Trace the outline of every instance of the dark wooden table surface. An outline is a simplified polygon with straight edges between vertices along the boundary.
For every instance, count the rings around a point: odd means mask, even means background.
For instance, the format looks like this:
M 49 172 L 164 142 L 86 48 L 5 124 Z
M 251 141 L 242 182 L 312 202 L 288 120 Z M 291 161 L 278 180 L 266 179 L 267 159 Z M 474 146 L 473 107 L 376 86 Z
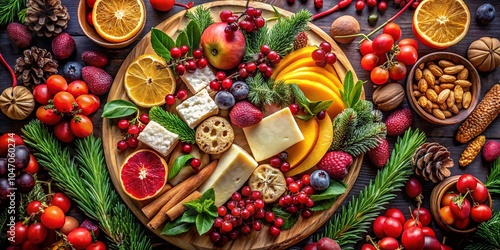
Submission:
M 458 159 L 466 145 L 460 144 L 453 140 L 454 134 L 459 125 L 443 126 L 437 126 L 427 122 L 414 113 L 413 128 L 418 128 L 426 133 L 429 141 L 436 141 L 447 147 L 451 153 L 455 163 L 455 167 L 451 169 L 453 175 L 465 173 L 471 173 L 475 175 L 481 180 L 485 181 L 488 171 L 488 165 L 479 156 L 468 168 L 458 168 Z M 85 50 L 97 49 L 105 52 L 111 60 L 105 70 L 114 76 L 131 49 L 134 47 L 135 43 L 123 49 L 107 50 L 98 46 L 85 36 L 80 27 L 77 20 L 77 10 L 78 0 L 62 0 L 63 4 L 67 6 L 71 16 L 66 32 L 73 36 L 77 44 L 76 53 L 68 60 L 76 60 L 81 62 L 80 56 Z M 466 37 L 456 45 L 444 50 L 466 56 L 467 49 L 471 42 L 483 36 L 500 38 L 500 18 L 498 14 L 492 23 L 486 26 L 479 26 L 475 20 L 476 16 L 476 9 L 488 0 L 465 0 L 471 11 L 471 26 Z M 312 22 L 328 33 L 332 21 L 342 15 L 352 15 L 357 18 L 361 26 L 361 33 L 369 33 L 373 28 L 368 25 L 367 19 L 370 13 L 378 13 L 380 17 L 378 24 L 382 23 L 394 15 L 400 8 L 395 6 L 393 0 L 387 1 L 389 6 L 385 13 L 378 12 L 376 8 L 365 8 L 360 14 L 355 11 L 354 1 L 348 8 Z M 356 183 L 348 196 L 356 196 L 375 176 L 377 169 L 366 158 Z M 146 0 L 147 16 L 146 27 L 142 33 L 143 37 L 150 29 L 177 12 L 182 8 L 175 6 L 170 12 L 159 12 L 154 10 Z M 369 74 L 361 68 L 359 62 L 361 58 L 355 43 L 340 46 L 350 60 L 359 79 L 369 80 Z M 13 68 L 16 59 L 21 55 L 22 51 L 13 51 L 6 34 L 5 27 L 0 27 L 0 52 Z M 290 11 L 294 12 L 300 9 L 309 9 L 313 14 L 319 12 L 314 8 L 313 0 L 307 0 L 306 4 L 298 0 L 293 4 L 287 4 L 287 0 L 267 0 L 266 2 Z M 31 119 L 34 115 L 23 121 L 14 121 L 0 113 L 0 133 L 11 132 L 20 133 L 20 128 Z M 500 68 L 488 73 L 480 73 L 481 81 L 481 98 L 488 89 L 500 80 Z M 401 192 L 397 192 L 397 197 L 386 207 L 396 207 L 402 210 L 408 218 L 409 214 L 408 206 L 414 207 L 415 203 Z M 411 8 L 395 21 L 402 27 L 404 37 L 414 38 L 411 29 L 413 11 Z M 440 240 L 442 236 L 447 236 L 449 242 L 457 249 L 462 249 L 464 244 L 462 236 L 449 234 L 440 230 L 434 222 L 432 225 L 436 231 Z M 483 134 L 489 139 L 500 139 L 500 119 L 496 119 L 486 130 Z M 95 125 L 95 135 L 100 136 L 102 123 L 100 115 L 107 96 L 101 96 L 101 109 L 91 117 Z M 159 249 L 174 249 L 176 248 L 150 233 L 151 239 Z M 10 79 L 6 70 L 0 69 L 0 90 L 10 86 Z M 424 186 L 424 198 L 423 206 L 429 208 L 429 197 L 434 184 L 428 181 Z M 34 45 L 50 50 L 50 39 L 36 38 Z M 420 44 L 419 57 L 435 51 Z M 365 86 L 367 98 L 371 99 L 373 88 L 372 83 L 368 82 Z M 324 11 L 338 2 L 337 0 L 324 1 Z M 499 12 L 500 10 L 500 0 L 489 0 Z M 293 248 L 303 247 L 310 238 L 307 238 Z M 494 207 L 500 210 L 500 203 L 494 198 Z M 389 138 L 391 150 L 394 146 L 395 138 Z M 199 4 L 207 1 L 196 0 L 194 4 Z M 408 107 L 406 99 L 402 107 Z M 59 62 L 62 66 L 67 60 Z M 349 202 L 349 197 L 343 203 Z M 183 4 L 188 1 L 182 0 Z M 357 247 L 361 246 L 360 242 Z

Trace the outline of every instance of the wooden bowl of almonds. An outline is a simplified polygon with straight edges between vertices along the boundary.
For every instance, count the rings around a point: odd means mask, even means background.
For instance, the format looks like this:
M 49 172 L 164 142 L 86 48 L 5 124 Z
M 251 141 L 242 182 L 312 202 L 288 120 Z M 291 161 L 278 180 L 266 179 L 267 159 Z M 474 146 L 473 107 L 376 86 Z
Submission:
M 408 76 L 407 85 L 406 90 L 409 102 L 413 109 L 422 117 L 433 124 L 444 125 L 456 124 L 464 120 L 474 109 L 479 101 L 481 84 L 479 76 L 477 71 L 469 61 L 460 55 L 448 52 L 435 52 L 422 57 L 415 64 L 412 68 Z

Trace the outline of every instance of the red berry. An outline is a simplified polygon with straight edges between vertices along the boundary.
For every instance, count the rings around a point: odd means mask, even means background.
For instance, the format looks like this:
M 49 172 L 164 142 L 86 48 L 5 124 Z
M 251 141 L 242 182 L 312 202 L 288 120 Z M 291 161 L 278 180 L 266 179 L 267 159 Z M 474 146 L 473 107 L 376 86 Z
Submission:
M 130 137 L 127 139 L 127 143 L 128 147 L 133 148 L 137 148 L 139 141 L 136 137 Z
M 221 230 L 223 232 L 230 232 L 233 228 L 233 224 L 232 226 L 231 222 L 228 221 L 224 221 L 222 225 Z
M 289 171 L 290 170 L 290 166 L 289 162 L 285 161 L 284 160 L 281 164 L 280 169 L 283 173 L 285 173 Z
M 221 217 L 226 215 L 227 213 L 227 208 L 225 206 L 221 206 L 219 207 L 218 208 L 218 215 L 221 216 Z
M 326 115 L 326 113 L 323 109 L 322 111 L 318 112 L 316 116 L 317 118 L 317 119 L 321 120 L 325 119 Z
M 323 0 L 314 0 L 314 5 L 316 9 L 321 9 L 323 6 Z
M 270 234 L 274 237 L 278 237 L 281 231 L 278 227 L 274 226 L 271 226 L 270 229 Z
M 298 197 L 298 201 L 303 204 L 305 204 L 307 202 L 308 198 L 307 194 L 300 192 L 302 193 L 299 193 L 297 197 Z
M 312 216 L 312 212 L 308 209 L 306 209 L 301 212 L 302 217 L 307 218 L 311 217 Z
M 117 125 L 119 129 L 120 128 L 122 130 L 123 130 L 127 129 L 129 125 L 129 121 L 125 119 L 123 119 L 119 121 Z
M 295 103 L 291 104 L 290 103 L 289 108 L 290 110 L 293 115 L 296 115 L 297 114 L 299 110 L 299 106 Z
M 194 72 L 197 68 L 197 64 L 194 60 L 190 60 L 188 61 L 187 61 L 186 65 L 186 69 L 190 72 Z
M 331 53 L 326 54 L 325 60 L 327 64 L 333 65 L 336 62 L 337 58 L 336 54 L 331 52 Z
M 298 189 L 300 189 L 298 185 L 296 184 L 298 183 L 293 182 L 295 183 L 291 183 L 288 187 L 288 189 L 291 191 L 289 192 L 296 193 L 300 190 Z
M 167 105 L 173 105 L 175 103 L 175 99 L 174 95 L 170 94 L 168 94 L 167 96 L 166 94 L 165 101 Z
M 264 208 L 265 202 L 264 204 L 263 200 L 259 199 L 256 199 L 254 204 L 255 206 L 255 208 L 260 209 Z
M 257 204 L 257 200 L 263 199 L 262 198 L 262 193 L 259 191 L 252 191 L 251 197 Z M 259 207 L 257 208 L 261 208 L 263 207 Z
M 149 123 L 149 115 L 145 113 L 141 114 L 141 115 L 139 119 L 142 123 L 146 124 Z
M 139 131 L 138 126 L 134 124 L 132 126 L 131 124 L 128 128 L 128 133 L 132 135 L 134 135 L 138 133 Z
M 279 217 L 277 218 L 275 218 L 274 222 L 274 226 L 281 228 L 281 227 L 284 223 L 284 219 Z
M 229 78 L 225 78 L 227 79 L 222 80 L 221 84 L 224 89 L 228 90 L 232 87 L 233 81 Z
M 266 63 L 260 63 L 259 66 L 259 71 L 264 72 L 266 71 L 268 67 Z
M 314 189 L 310 186 L 304 186 L 306 187 L 302 188 L 302 191 L 308 195 L 313 195 L 314 193 Z
M 361 11 L 365 8 L 365 4 L 364 0 L 358 0 L 355 5 L 356 10 Z
M 297 213 L 298 209 L 296 205 L 292 204 L 288 206 L 287 209 L 288 212 L 293 214 Z
M 176 74 L 180 75 L 184 75 L 186 71 L 186 67 L 182 64 L 177 64 L 175 68 L 175 70 Z
M 263 44 L 260 48 L 260 52 L 264 55 L 266 55 L 270 52 L 270 48 L 269 45 L 264 44 L 264 46 Z
M 183 144 L 182 148 L 182 152 L 186 154 L 189 154 L 192 150 L 192 145 L 188 143 L 184 143 L 186 144 Z
M 367 0 L 367 4 L 369 7 L 373 7 L 377 5 L 377 0 Z
M 277 52 L 275 51 L 270 51 L 267 55 L 267 59 L 271 61 L 274 61 L 278 56 Z
M 252 192 L 249 186 L 244 186 L 241 191 L 241 194 L 246 197 L 249 197 L 250 196 Z
M 254 221 L 252 224 L 252 226 L 253 230 L 258 231 L 262 230 L 261 229 L 262 224 L 261 223 L 260 221 Z
M 225 79 L 226 78 L 226 74 L 224 72 L 220 71 L 219 70 L 216 74 L 216 76 L 217 80 L 221 81 Z
M 199 158 L 194 158 L 192 159 L 190 164 L 192 168 L 196 170 L 199 169 L 199 168 L 201 164 L 201 162 Z
M 310 175 L 308 174 L 304 174 L 301 178 L 302 182 L 305 186 L 309 186 L 310 184 Z
M 205 59 L 207 58 L 201 58 L 197 60 L 196 63 L 198 68 L 201 69 L 205 68 L 208 64 L 207 60 Z
M 281 163 L 281 161 L 279 157 L 278 156 L 274 156 L 270 158 L 269 163 L 271 166 L 276 168 L 280 167 Z
M 176 97 L 180 100 L 184 100 L 187 96 L 187 91 L 185 90 L 179 90 L 176 95 Z
M 180 47 L 181 53 L 182 56 L 186 55 L 189 51 L 189 47 L 185 45 L 183 45 Z
M 326 53 L 322 49 L 318 49 L 313 51 L 311 57 L 312 55 L 312 59 L 316 62 L 321 62 L 325 61 Z
M 201 59 L 203 55 L 203 53 L 201 49 L 197 49 L 193 51 L 193 58 L 197 59 Z
M 248 71 L 244 68 L 241 69 L 240 68 L 238 72 L 240 76 L 240 77 L 245 78 L 248 76 Z
M 314 206 L 314 201 L 310 198 L 308 198 L 305 204 L 307 208 L 308 207 L 309 208 Z
M 288 186 L 292 183 L 294 182 L 294 178 L 292 177 L 287 177 L 286 180 L 287 187 Z
M 234 217 L 239 217 L 241 212 L 242 211 L 238 208 L 233 208 L 231 211 L 231 215 L 236 216 Z
M 326 42 L 321 42 L 319 46 L 321 49 L 322 50 L 326 53 L 332 52 L 331 51 L 332 48 L 330 43 Z
M 124 140 L 120 140 L 117 144 L 117 149 L 121 151 L 122 151 L 126 149 L 127 149 L 128 145 L 126 141 Z
M 236 201 L 240 201 L 242 198 L 241 194 L 237 192 L 234 192 L 231 197 L 232 200 Z
M 170 54 L 172 58 L 176 59 L 180 58 L 182 53 L 180 48 L 176 47 L 174 47 L 170 49 Z
M 388 10 L 387 9 L 387 3 L 384 1 L 382 1 L 378 3 L 378 10 L 383 12 L 384 11 Z
M 251 73 L 252 72 L 254 72 L 256 70 L 257 66 L 254 62 L 251 62 L 246 65 L 246 70 Z
M 224 11 L 221 11 L 219 15 L 222 22 L 227 22 L 228 18 L 233 16 L 233 13 L 231 11 L 227 10 L 222 10 Z
M 209 83 L 210 89 L 216 91 L 220 90 L 221 86 L 219 82 L 220 81 L 214 80 Z

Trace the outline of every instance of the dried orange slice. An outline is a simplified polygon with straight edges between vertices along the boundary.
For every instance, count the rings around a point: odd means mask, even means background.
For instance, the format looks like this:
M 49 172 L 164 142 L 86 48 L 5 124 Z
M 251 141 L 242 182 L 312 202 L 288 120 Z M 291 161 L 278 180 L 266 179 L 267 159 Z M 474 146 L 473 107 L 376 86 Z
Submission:
M 453 45 L 454 45 L 463 39 L 468 32 L 471 18 L 469 9 L 463 0 L 423 0 L 414 12 L 412 26 L 414 34 L 421 43 L 431 48 L 440 49 L 444 49 Z
M 125 89 L 128 96 L 134 103 L 142 107 L 149 107 L 161 105 L 165 104 L 165 95 L 174 93 L 176 85 L 175 84 L 175 80 L 172 72 L 165 62 L 165 60 L 158 56 L 153 54 L 145 54 L 138 57 L 132 62 L 131 62 L 126 71 L 124 81 Z
M 140 31 L 145 21 L 145 7 L 142 0 L 97 0 L 92 11 L 92 22 L 97 33 L 106 40 L 112 42 L 122 42 L 131 38 Z
M 132 198 L 138 200 L 145 200 L 156 196 L 163 188 L 167 180 L 168 172 L 168 166 L 164 159 L 152 150 L 144 149 L 132 153 L 126 158 L 121 167 L 120 172 L 120 179 L 123 190 Z
M 266 203 L 271 203 L 276 201 L 286 190 L 286 181 L 284 176 L 282 172 L 277 168 L 275 168 L 268 164 L 262 164 L 255 169 L 250 177 L 248 182 L 250 187 L 252 191 L 259 191 L 262 193 L 263 201 Z

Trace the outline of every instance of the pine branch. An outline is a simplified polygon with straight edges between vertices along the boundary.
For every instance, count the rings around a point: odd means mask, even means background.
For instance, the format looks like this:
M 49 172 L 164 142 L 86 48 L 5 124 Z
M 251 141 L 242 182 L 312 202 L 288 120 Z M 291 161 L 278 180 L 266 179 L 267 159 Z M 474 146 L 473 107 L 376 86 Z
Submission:
M 257 55 L 260 51 L 260 47 L 267 42 L 267 37 L 269 29 L 268 29 L 267 25 L 266 25 L 256 31 L 250 32 L 252 33 L 246 33 L 245 31 L 246 47 L 245 57 L 244 60 L 247 61 L 254 61 L 256 60 L 255 55 Z
M 361 127 L 354 131 L 341 145 L 339 149 L 350 154 L 355 157 L 377 147 L 386 136 L 386 127 L 384 123 L 372 123 Z
M 356 121 L 357 117 L 357 113 L 351 108 L 346 108 L 334 119 L 333 124 L 334 130 L 334 134 L 332 143 L 330 147 L 330 151 L 336 150 L 340 148 L 342 144 L 348 135 L 349 128 L 354 126 L 353 125 L 354 121 Z
M 196 142 L 195 137 L 195 130 L 191 129 L 180 117 L 176 115 L 166 111 L 161 108 L 157 106 L 155 106 L 150 109 L 149 113 L 150 119 L 156 122 L 168 130 L 178 135 L 180 140 L 186 142 L 193 144 L 197 143 Z
M 214 21 L 212 17 L 211 16 L 210 11 L 202 6 L 198 6 L 194 10 L 186 12 L 186 16 L 190 19 L 197 23 L 201 30 L 201 31 L 205 30 L 208 26 L 214 23 Z
M 290 17 L 280 18 L 268 33 L 267 38 L 267 43 L 271 49 L 275 51 L 282 57 L 286 56 L 293 48 L 293 42 L 296 36 L 301 32 L 307 29 L 308 22 L 312 20 L 311 17 L 312 17 L 311 13 L 307 10 L 300 10 Z
M 24 18 L 26 10 L 26 0 L 2 0 L 4 1 L 0 1 L 0 26 L 3 26 L 15 21 L 16 16 L 17 17 L 19 21 L 24 22 Z
M 488 189 L 490 193 L 496 194 L 500 194 L 500 157 L 494 161 L 494 162 L 491 168 L 485 184 Z
M 281 107 L 285 107 L 291 104 L 292 98 L 292 93 L 291 86 L 281 81 L 275 82 L 271 79 L 266 81 L 260 73 L 259 73 L 254 76 L 256 77 L 249 77 L 245 79 L 249 87 L 248 100 L 259 108 L 264 111 L 266 106 L 270 104 L 275 104 Z
M 402 138 L 398 138 L 398 140 L 388 162 L 384 168 L 379 170 L 375 178 L 360 193 L 358 197 L 353 197 L 328 223 L 323 233 L 317 234 L 313 237 L 318 240 L 322 237 L 329 237 L 337 241 L 340 245 L 342 249 L 353 249 L 352 245 L 362 238 L 366 231 L 370 226 L 372 221 L 378 216 L 379 212 L 385 209 L 384 205 L 388 204 L 390 200 L 394 199 L 396 195 L 392 193 L 399 190 L 407 180 L 412 171 L 410 165 L 411 158 L 416 149 L 425 142 L 425 134 L 417 130 L 411 130 L 406 131 Z
M 492 218 L 486 222 L 479 224 L 478 229 L 474 234 L 471 240 L 473 241 L 468 245 L 464 248 L 467 250 L 500 250 L 500 211 L 494 211 Z

